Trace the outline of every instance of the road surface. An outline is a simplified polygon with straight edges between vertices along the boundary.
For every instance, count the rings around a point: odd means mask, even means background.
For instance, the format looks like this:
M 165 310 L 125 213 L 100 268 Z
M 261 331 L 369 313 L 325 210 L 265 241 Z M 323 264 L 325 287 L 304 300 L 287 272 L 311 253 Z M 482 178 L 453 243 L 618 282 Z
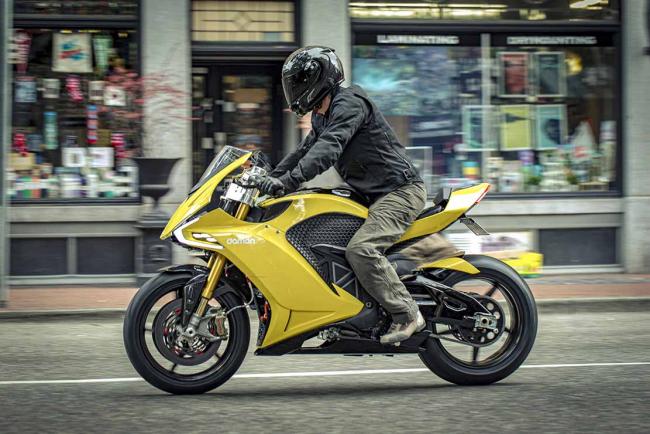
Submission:
M 82 318 L 15 320 L 0 321 L 0 433 L 26 432 L 67 433 L 108 432 L 132 433 L 139 432 L 219 433 L 224 432 L 347 432 L 480 432 L 499 433 L 546 432 L 650 432 L 650 312 L 541 315 L 537 344 L 523 368 L 497 385 L 478 387 L 458 387 L 445 382 L 426 371 L 417 356 L 377 357 L 308 356 L 259 357 L 249 356 L 236 377 L 212 393 L 198 396 L 173 396 L 157 390 L 138 378 L 128 361 L 122 345 L 121 320 Z

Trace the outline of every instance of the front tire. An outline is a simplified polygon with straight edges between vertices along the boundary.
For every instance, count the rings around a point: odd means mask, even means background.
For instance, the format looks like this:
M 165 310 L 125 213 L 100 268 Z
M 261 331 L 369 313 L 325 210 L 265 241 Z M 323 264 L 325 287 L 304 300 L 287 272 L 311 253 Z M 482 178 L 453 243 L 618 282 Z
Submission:
M 149 342 L 155 339 L 153 326 L 161 323 L 155 311 L 155 304 L 166 298 L 172 300 L 157 311 L 164 312 L 166 306 L 174 307 L 181 295 L 182 288 L 191 276 L 180 274 L 174 274 L 169 276 L 159 276 L 146 283 L 135 295 L 126 312 L 123 333 L 125 348 L 130 361 L 138 373 L 148 382 L 159 389 L 175 394 L 199 394 L 216 388 L 232 377 L 241 365 L 247 353 L 250 337 L 250 324 L 246 310 L 242 308 L 236 309 L 229 313 L 227 317 L 229 335 L 221 355 L 214 350 L 215 365 L 203 371 L 185 373 L 175 372 L 178 364 L 174 364 L 171 370 L 165 367 L 166 363 L 174 363 L 155 348 L 160 346 L 160 339 L 153 345 Z M 226 293 L 216 299 L 226 310 L 242 304 L 240 298 L 231 293 Z M 156 314 L 156 319 L 152 325 L 148 325 L 149 318 Z M 181 359 L 181 364 L 192 365 L 191 361 L 184 363 Z M 183 366 L 190 371 L 194 366 Z M 173 312 L 169 317 L 173 319 Z M 208 346 L 205 351 L 211 350 Z
M 505 298 L 512 302 L 518 328 L 512 331 L 510 348 L 501 355 L 482 365 L 475 363 L 466 363 L 458 359 L 447 350 L 440 339 L 432 337 L 427 340 L 425 348 L 419 355 L 424 364 L 433 372 L 444 380 L 460 385 L 485 385 L 499 381 L 509 376 L 524 362 L 531 350 L 535 341 L 538 321 L 535 301 L 527 284 L 516 271 L 503 262 L 491 257 L 479 255 L 469 255 L 463 258 L 479 269 L 480 273 L 476 275 L 470 275 L 459 272 L 452 273 L 443 283 L 452 287 L 464 281 L 477 279 L 496 283 L 501 286 L 506 294 Z

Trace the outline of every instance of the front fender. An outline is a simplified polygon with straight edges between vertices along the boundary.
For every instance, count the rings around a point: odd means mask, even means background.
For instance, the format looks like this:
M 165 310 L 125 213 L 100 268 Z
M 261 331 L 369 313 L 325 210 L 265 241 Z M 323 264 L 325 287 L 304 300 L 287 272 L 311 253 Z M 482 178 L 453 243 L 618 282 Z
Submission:
M 171 281 L 178 280 L 182 280 L 189 281 L 198 276 L 207 276 L 209 269 L 204 266 L 193 264 L 184 264 L 180 265 L 174 265 L 166 267 L 160 269 L 158 273 L 147 281 L 143 285 L 138 292 L 143 291 L 149 291 L 165 284 Z M 216 288 L 213 296 L 217 297 L 230 292 L 234 294 L 241 299 L 243 299 L 242 294 L 231 286 L 227 285 L 220 285 Z

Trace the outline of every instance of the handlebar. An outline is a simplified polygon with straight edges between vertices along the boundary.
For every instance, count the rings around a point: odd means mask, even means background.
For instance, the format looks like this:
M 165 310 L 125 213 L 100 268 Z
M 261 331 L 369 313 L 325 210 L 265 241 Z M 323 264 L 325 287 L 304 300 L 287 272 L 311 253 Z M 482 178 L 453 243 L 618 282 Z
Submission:
M 249 170 L 246 171 L 239 176 L 234 178 L 233 181 L 235 184 L 243 188 L 249 189 L 254 188 L 259 188 L 266 177 L 266 171 L 262 169 L 260 172 L 264 172 L 264 174 L 260 173 L 253 173 Z M 284 187 L 279 190 L 275 191 L 268 195 L 272 197 L 280 197 L 285 195 Z

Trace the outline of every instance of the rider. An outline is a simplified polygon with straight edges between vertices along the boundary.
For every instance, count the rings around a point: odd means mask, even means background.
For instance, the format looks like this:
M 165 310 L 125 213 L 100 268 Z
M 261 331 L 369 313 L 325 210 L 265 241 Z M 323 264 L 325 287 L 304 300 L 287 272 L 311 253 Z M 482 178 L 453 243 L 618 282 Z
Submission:
M 392 316 L 392 326 L 379 340 L 384 344 L 393 344 L 403 341 L 424 328 L 425 322 L 415 302 L 384 254 L 403 234 L 424 208 L 426 197 L 425 187 L 414 166 L 405 155 L 405 149 L 380 111 L 364 91 L 359 86 L 343 87 L 344 73 L 341 62 L 333 49 L 322 46 L 310 46 L 296 50 L 285 61 L 282 71 L 282 80 L 285 96 L 290 109 L 300 117 L 311 112 L 312 130 L 294 152 L 286 156 L 261 184 L 259 189 L 266 194 L 288 193 L 296 190 L 300 184 L 309 180 L 333 166 L 346 182 L 368 198 L 371 203 L 366 220 L 347 246 L 346 257 L 362 285 Z

